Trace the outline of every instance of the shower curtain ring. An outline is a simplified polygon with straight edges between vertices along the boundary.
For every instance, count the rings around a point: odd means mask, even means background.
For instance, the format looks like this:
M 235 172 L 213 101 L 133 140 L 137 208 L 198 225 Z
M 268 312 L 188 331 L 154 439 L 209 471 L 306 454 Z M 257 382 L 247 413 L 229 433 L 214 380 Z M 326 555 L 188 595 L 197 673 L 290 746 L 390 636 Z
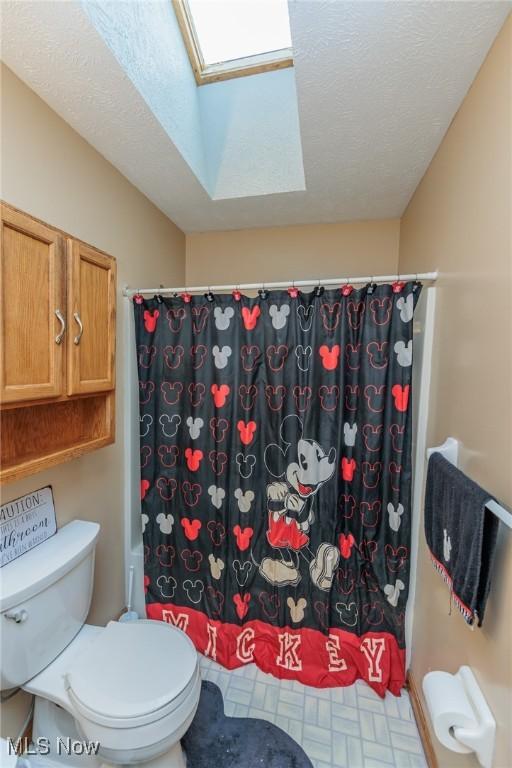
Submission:
M 395 294 L 401 292 L 405 284 L 400 278 L 401 278 L 400 273 L 397 273 L 397 279 L 392 285 L 392 289 Z
M 341 289 L 342 296 L 346 297 L 350 295 L 353 291 L 353 287 L 350 283 L 351 278 L 347 277 L 344 284 Z

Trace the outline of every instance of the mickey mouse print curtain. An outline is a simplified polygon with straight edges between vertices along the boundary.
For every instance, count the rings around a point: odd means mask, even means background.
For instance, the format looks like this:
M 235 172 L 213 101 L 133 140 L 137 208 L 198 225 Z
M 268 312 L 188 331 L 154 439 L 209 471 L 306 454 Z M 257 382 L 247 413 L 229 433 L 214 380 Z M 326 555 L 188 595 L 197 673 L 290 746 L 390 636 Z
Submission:
M 263 292 L 255 299 L 236 294 L 134 300 L 140 395 L 141 494 L 147 617 L 171 622 L 189 634 L 199 651 L 229 668 L 253 662 L 266 672 L 321 687 L 347 685 L 362 677 L 382 696 L 387 688 L 397 695 L 405 681 L 404 619 L 408 588 L 411 496 L 411 392 L 413 312 L 422 286 L 416 283 L 398 284 L 305 293 L 296 290 Z

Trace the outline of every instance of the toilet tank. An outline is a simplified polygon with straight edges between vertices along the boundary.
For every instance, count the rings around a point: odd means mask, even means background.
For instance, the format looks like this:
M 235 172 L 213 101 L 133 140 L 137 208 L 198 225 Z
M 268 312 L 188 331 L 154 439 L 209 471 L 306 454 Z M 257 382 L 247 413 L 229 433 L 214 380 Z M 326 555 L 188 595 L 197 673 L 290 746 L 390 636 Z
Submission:
M 0 569 L 0 690 L 21 686 L 41 671 L 61 653 L 83 626 L 89 610 L 92 596 L 95 548 L 100 526 L 96 523 L 76 520 L 59 529 L 54 536 Z

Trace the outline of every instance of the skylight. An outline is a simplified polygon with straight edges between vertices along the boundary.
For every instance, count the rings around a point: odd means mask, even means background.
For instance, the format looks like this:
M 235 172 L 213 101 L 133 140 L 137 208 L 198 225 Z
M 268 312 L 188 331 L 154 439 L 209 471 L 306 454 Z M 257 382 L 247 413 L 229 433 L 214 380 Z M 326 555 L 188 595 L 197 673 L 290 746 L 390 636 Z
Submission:
M 291 39 L 287 0 L 172 0 L 198 84 L 292 66 Z

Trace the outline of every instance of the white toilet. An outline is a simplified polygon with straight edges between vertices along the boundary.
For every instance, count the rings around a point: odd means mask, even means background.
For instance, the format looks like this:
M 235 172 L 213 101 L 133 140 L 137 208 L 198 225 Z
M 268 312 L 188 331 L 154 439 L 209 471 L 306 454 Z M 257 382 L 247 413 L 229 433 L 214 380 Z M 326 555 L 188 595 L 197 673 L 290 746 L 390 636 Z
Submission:
M 49 740 L 50 752 L 47 758 L 49 765 L 90 767 L 145 764 L 149 768 L 184 768 L 185 762 L 180 743 L 196 712 L 201 686 L 198 655 L 190 639 L 180 630 L 168 624 L 156 621 L 110 622 L 105 628 L 84 624 L 92 597 L 95 546 L 100 526 L 92 522 L 74 521 L 61 528 L 54 536 L 2 569 L 0 583 L 0 690 L 19 687 L 35 695 L 33 742 L 40 737 Z M 96 755 L 80 754 L 80 743 L 96 742 L 100 744 Z M 37 757 L 34 761 L 38 766 L 44 764 L 44 758 Z M 74 740 L 79 743 L 68 749 Z

